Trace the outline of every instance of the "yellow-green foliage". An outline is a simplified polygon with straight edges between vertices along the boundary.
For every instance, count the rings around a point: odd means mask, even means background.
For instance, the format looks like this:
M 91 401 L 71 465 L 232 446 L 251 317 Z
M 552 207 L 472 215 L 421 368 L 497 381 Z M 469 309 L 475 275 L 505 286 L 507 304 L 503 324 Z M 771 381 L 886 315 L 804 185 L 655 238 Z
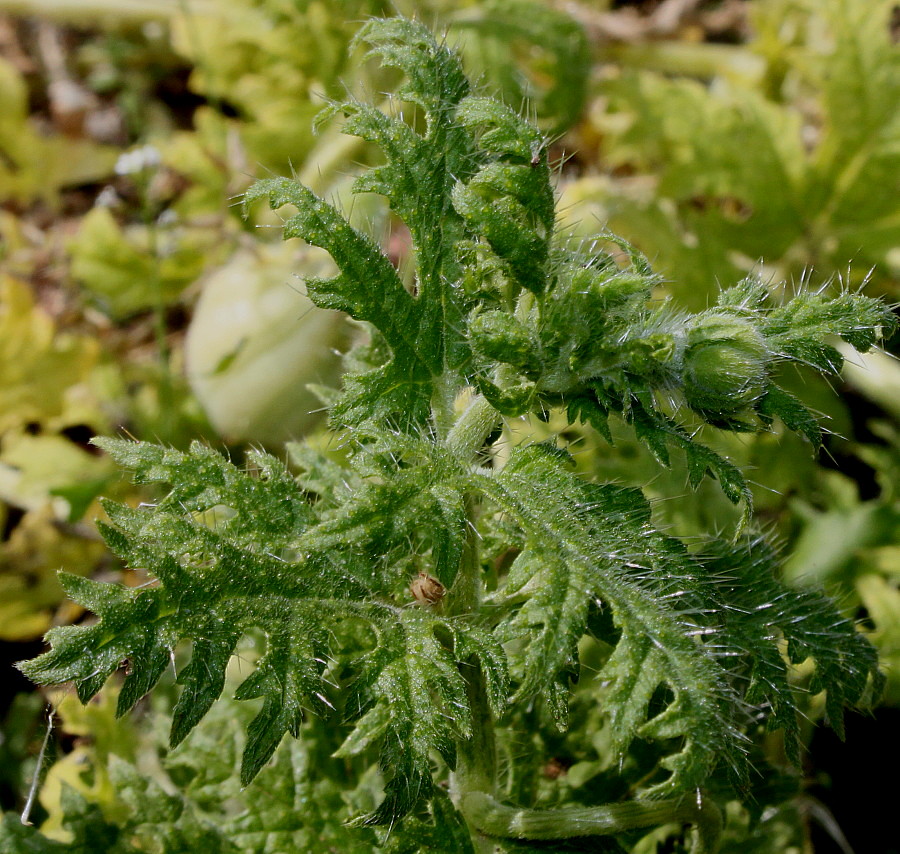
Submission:
M 92 401 L 87 381 L 98 357 L 99 343 L 82 336 L 57 332 L 53 320 L 35 304 L 29 286 L 10 276 L 1 276 L 0 281 L 0 372 L 4 378 L 0 390 L 0 434 L 21 429 L 31 422 L 40 422 L 50 429 L 56 430 L 97 417 L 96 401 Z
M 116 811 L 116 794 L 109 777 L 108 764 L 113 756 L 123 760 L 135 761 L 138 740 L 136 730 L 127 722 L 116 719 L 115 710 L 116 691 L 83 706 L 72 692 L 58 691 L 51 695 L 56 717 L 54 725 L 76 740 L 74 748 L 52 765 L 45 779 L 40 795 L 40 801 L 49 814 L 41 830 L 50 838 L 69 842 L 72 836 L 63 829 L 64 814 L 61 808 L 62 789 L 69 788 L 98 805 L 107 813 Z
M 116 157 L 115 149 L 86 141 L 43 137 L 29 124 L 26 86 L 21 76 L 9 62 L 0 57 L 0 200 L 26 203 L 39 199 L 52 205 L 56 203 L 58 190 L 64 186 L 99 180 L 109 173 Z
M 285 168 L 290 163 L 301 163 L 314 142 L 312 120 L 321 107 L 321 96 L 340 97 L 342 76 L 347 66 L 347 46 L 361 19 L 386 10 L 378 0 L 345 0 L 337 4 L 316 0 L 304 4 L 282 0 L 239 0 L 219 4 L 217 14 L 206 16 L 188 14 L 174 19 L 173 45 L 195 64 L 191 86 L 208 97 L 213 105 L 228 104 L 238 112 L 242 137 L 251 167 Z
M 611 69 L 600 83 L 600 99 L 591 111 L 592 122 L 603 137 L 598 153 L 602 170 L 617 169 L 628 177 L 591 177 L 567 187 L 563 198 L 574 205 L 568 215 L 590 230 L 598 217 L 654 256 L 664 272 L 678 280 L 677 291 L 680 301 L 702 307 L 720 283 L 759 268 L 777 279 L 799 278 L 811 268 L 824 277 L 841 270 L 855 284 L 870 275 L 882 288 L 895 289 L 900 265 L 900 195 L 896 190 L 900 164 L 900 51 L 891 40 L 889 22 L 894 4 L 888 0 L 762 0 L 751 5 L 752 38 L 748 45 L 731 48 L 731 65 L 722 64 L 712 80 L 668 75 L 638 66 L 653 53 L 635 54 L 635 65 Z M 699 65 L 705 56 L 703 45 L 683 51 Z M 750 74 L 736 74 L 735 67 L 752 69 Z
M 197 280 L 216 251 L 219 234 L 195 230 L 185 230 L 177 226 L 135 225 L 124 229 L 118 225 L 108 209 L 97 206 L 84 217 L 77 235 L 69 244 L 72 276 L 91 294 L 108 314 L 115 318 L 124 318 L 137 312 L 173 302 L 187 286 Z
M 330 107 L 325 116 L 344 115 L 343 130 L 383 149 L 385 161 L 355 178 L 353 193 L 381 195 L 407 227 L 413 251 L 406 271 L 332 203 L 291 177 L 260 180 L 243 196 L 246 210 L 262 199 L 283 218 L 282 238 L 303 240 L 330 253 L 335 268 L 305 280 L 307 297 L 322 310 L 342 310 L 371 332 L 346 358 L 341 390 L 325 394 L 332 428 L 343 432 L 346 456 L 339 460 L 308 444 L 291 445 L 293 471 L 279 457 L 255 449 L 241 466 L 199 441 L 185 453 L 159 443 L 95 439 L 140 484 L 168 487 L 156 500 L 139 506 L 104 500 L 106 544 L 146 583 L 129 586 L 65 575 L 65 591 L 98 619 L 49 631 L 50 650 L 19 668 L 42 685 L 70 683 L 86 704 L 123 668 L 115 713 L 133 710 L 169 670 L 180 641 L 192 641 L 171 716 L 170 745 L 176 749 L 221 700 L 229 663 L 247 644 L 261 647 L 233 695 L 251 706 L 238 779 L 246 786 L 269 766 L 285 736 L 304 737 L 311 714 L 331 723 L 331 757 L 347 765 L 316 764 L 313 776 L 281 780 L 290 792 L 325 779 L 331 784 L 286 812 L 312 834 L 338 780 L 350 801 L 376 777 L 380 796 L 353 820 L 365 845 L 375 830 L 382 850 L 435 848 L 461 854 L 529 841 L 629 835 L 672 823 L 694 826 L 693 854 L 716 854 L 722 829 L 720 805 L 750 797 L 762 732 L 781 731 L 788 760 L 799 762 L 802 718 L 794 681 L 803 675 L 840 735 L 845 707 L 866 704 L 883 685 L 874 648 L 826 596 L 782 584 L 776 552 L 755 532 L 703 536 L 696 549 L 657 528 L 643 491 L 575 474 L 567 437 L 504 444 L 503 420 L 564 411 L 567 429 L 582 420 L 612 441 L 611 424 L 622 425 L 666 467 L 672 451 L 683 454 L 691 486 L 713 478 L 750 526 L 752 494 L 740 469 L 700 440 L 693 424 L 739 434 L 766 432 L 777 420 L 818 449 L 822 430 L 807 405 L 780 385 L 776 366 L 793 361 L 834 376 L 843 362 L 833 339 L 867 352 L 898 325 L 885 304 L 855 292 L 800 292 L 786 302 L 773 301 L 764 282 L 749 276 L 719 292 L 714 305 L 692 314 L 652 300 L 659 279 L 642 253 L 611 233 L 582 246 L 558 234 L 546 139 L 536 126 L 504 103 L 474 93 L 457 54 L 419 22 L 393 17 L 366 22 L 357 39 L 406 80 L 396 94 L 420 112 L 410 118 L 354 100 Z M 602 730 L 606 742 L 574 749 L 597 766 L 598 791 L 560 790 L 556 804 L 535 803 L 535 760 L 548 758 L 569 727 L 576 742 Z M 184 813 L 184 800 L 175 795 L 138 805 L 149 822 L 160 807 L 170 829 Z M 121 774 L 119 793 L 150 792 L 149 779 Z M 506 744 L 534 742 L 503 768 L 496 755 Z M 62 798 L 66 819 L 85 813 L 79 804 Z
M 16 518 L 9 538 L 0 544 L 0 637 L 6 641 L 36 638 L 48 629 L 63 594 L 55 573 L 62 568 L 81 574 L 89 574 L 106 551 L 92 534 L 65 530 L 66 522 L 79 519 L 112 472 L 109 462 L 80 448 L 61 433 L 67 428 L 84 424 L 97 431 L 107 426 L 91 387 L 92 373 L 98 358 L 98 343 L 83 336 L 57 332 L 53 320 L 35 304 L 27 285 L 6 275 L 0 281 L 0 441 L 0 519 Z
M 263 167 L 281 171 L 301 163 L 315 145 L 312 121 L 325 102 L 351 96 L 364 99 L 393 87 L 393 77 L 375 66 L 355 67 L 347 48 L 360 23 L 372 15 L 396 13 L 416 15 L 448 29 L 448 38 L 459 45 L 469 71 L 516 109 L 528 104 L 548 134 L 561 133 L 577 119 L 584 100 L 589 58 L 587 42 L 579 26 L 542 0 L 429 0 L 420 3 L 413 0 L 357 0 L 294 2 L 290 0 L 224 0 L 200 13 L 188 12 L 173 18 L 173 46 L 195 65 L 190 84 L 216 108 L 226 105 L 238 113 L 237 124 L 251 170 Z

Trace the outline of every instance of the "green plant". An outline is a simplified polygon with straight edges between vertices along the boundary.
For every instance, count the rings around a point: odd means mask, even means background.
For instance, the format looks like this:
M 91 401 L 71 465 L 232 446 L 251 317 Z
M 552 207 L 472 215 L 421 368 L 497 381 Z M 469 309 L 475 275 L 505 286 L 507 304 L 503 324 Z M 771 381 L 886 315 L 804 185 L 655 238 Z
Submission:
M 588 201 L 600 208 L 593 213 L 654 257 L 662 273 L 675 279 L 674 290 L 685 305 L 704 306 L 719 281 L 730 281 L 765 264 L 765 275 L 800 280 L 813 267 L 819 274 L 841 271 L 854 286 L 867 284 L 870 292 L 897 293 L 897 195 L 884 191 L 886 176 L 897 173 L 900 132 L 900 54 L 890 32 L 894 4 L 887 0 L 763 0 L 748 9 L 752 35 L 746 44 L 732 46 L 679 44 L 677 54 L 694 73 L 677 66 L 653 70 L 653 62 L 668 54 L 642 46 L 615 52 L 600 83 L 590 120 L 602 141 L 601 162 L 608 175 L 578 181 L 563 194 L 573 220 L 595 221 L 581 203 Z
M 267 765 L 288 732 L 335 757 L 315 764 L 319 781 L 351 780 L 334 824 L 349 817 L 365 838 L 387 851 L 623 850 L 657 827 L 693 825 L 692 852 L 719 850 L 725 804 L 782 805 L 786 786 L 761 749 L 766 733 L 780 732 L 787 757 L 798 759 L 797 692 L 823 695 L 828 722 L 841 733 L 842 709 L 877 695 L 881 680 L 873 647 L 824 595 L 780 584 L 775 552 L 750 529 L 749 491 L 740 470 L 697 439 L 701 424 L 737 433 L 765 430 L 778 418 L 818 447 L 820 428 L 806 407 L 772 380 L 776 364 L 797 361 L 834 374 L 842 363 L 832 335 L 865 352 L 895 323 L 883 304 L 857 294 L 800 293 L 783 305 L 771 305 L 764 284 L 749 278 L 721 293 L 715 306 L 693 315 L 650 300 L 657 279 L 642 255 L 610 234 L 577 245 L 558 232 L 545 138 L 500 102 L 472 94 L 455 54 L 417 23 L 395 19 L 370 21 L 357 37 L 408 79 L 400 94 L 422 130 L 359 102 L 333 105 L 325 116 L 346 115 L 345 130 L 381 146 L 387 161 L 356 179 L 355 191 L 382 193 L 413 234 L 415 276 L 408 288 L 381 249 L 330 205 L 291 179 L 256 183 L 245 199 L 295 207 L 282 232 L 328 250 L 341 272 L 306 284 L 310 299 L 368 324 L 372 335 L 348 355 L 342 391 L 329 397 L 332 426 L 343 439 L 338 453 L 291 445 L 296 475 L 272 455 L 252 451 L 244 469 L 198 443 L 185 453 L 146 443 L 96 440 L 141 483 L 171 485 L 157 503 L 136 508 L 108 502 L 101 531 L 112 550 L 153 582 L 133 589 L 65 576 L 67 592 L 100 618 L 95 624 L 51 630 L 52 650 L 21 668 L 43 685 L 72 681 L 84 703 L 124 666 L 116 713 L 123 716 L 158 683 L 182 639 L 192 644 L 172 714 L 170 744 L 181 744 L 219 700 L 235 650 L 256 664 L 235 690 L 235 701 L 257 701 L 245 732 L 239 781 L 248 786 Z M 577 476 L 563 441 L 515 443 L 511 426 L 552 412 L 583 420 L 610 437 L 609 418 L 623 422 L 665 465 L 673 448 L 685 457 L 693 486 L 709 475 L 746 511 L 735 539 L 685 544 L 657 529 L 642 492 Z M 69 800 L 82 845 L 89 825 L 111 838 L 115 822 Z M 152 797 L 129 796 L 132 809 L 145 805 L 150 823 L 184 808 L 154 790 Z M 294 825 L 319 822 L 321 805 L 301 799 L 284 808 Z M 179 838 L 206 845 L 205 827 L 190 823 Z M 140 778 L 120 767 L 115 778 L 137 793 Z M 26 839 L 30 831 L 6 825 L 6 840 Z M 728 823 L 725 841 L 750 838 Z
M 680 42 L 602 47 L 603 68 L 588 115 L 600 160 L 586 163 L 585 176 L 563 184 L 559 205 L 562 220 L 587 233 L 598 219 L 651 256 L 673 299 L 691 308 L 709 305 L 720 282 L 731 282 L 752 270 L 773 281 L 806 282 L 812 269 L 821 278 L 839 277 L 846 288 L 898 298 L 898 194 L 885 190 L 885 176 L 897 173 L 900 163 L 900 52 L 890 28 L 895 5 L 887 0 L 762 0 L 746 5 L 751 34 L 745 43 L 729 45 Z M 735 461 L 754 470 L 756 509 L 791 547 L 784 576 L 828 585 L 848 613 L 865 612 L 888 677 L 885 702 L 900 702 L 900 672 L 889 664 L 896 654 L 892 616 L 900 604 L 893 550 L 900 533 L 900 502 L 896 493 L 897 415 L 892 403 L 900 376 L 897 359 L 873 353 L 873 358 L 849 358 L 842 377 L 857 396 L 836 397 L 827 379 L 791 370 L 780 374 L 790 389 L 800 389 L 807 404 L 825 414 L 829 427 L 826 454 L 840 463 L 838 472 L 802 453 L 797 437 L 766 435 L 715 443 Z M 707 488 L 704 502 L 666 502 L 665 520 L 684 534 L 694 533 L 731 510 Z M 680 483 L 671 476 L 654 480 L 649 496 L 664 499 L 678 494 Z M 607 453 L 606 472 L 623 460 L 619 449 Z M 884 346 L 896 353 L 897 337 Z
M 173 47 L 195 65 L 190 85 L 214 106 L 229 105 L 238 115 L 237 124 L 249 161 L 280 172 L 309 155 L 316 161 L 308 172 L 312 181 L 318 179 L 320 166 L 327 176 L 329 162 L 342 147 L 329 138 L 327 146 L 315 146 L 312 122 L 323 98 L 343 98 L 347 84 L 355 94 L 385 90 L 387 75 L 358 64 L 352 77 L 346 75 L 354 54 L 346 49 L 362 19 L 382 14 L 417 14 L 426 20 L 444 21 L 460 44 L 467 66 L 511 103 L 530 103 L 542 125 L 552 132 L 564 131 L 578 116 L 584 101 L 589 60 L 588 43 L 580 27 L 565 15 L 540 0 L 427 0 L 391 0 L 343 0 L 339 3 L 322 2 L 286 3 L 275 0 L 233 0 L 213 3 L 195 16 L 190 5 L 173 19 Z

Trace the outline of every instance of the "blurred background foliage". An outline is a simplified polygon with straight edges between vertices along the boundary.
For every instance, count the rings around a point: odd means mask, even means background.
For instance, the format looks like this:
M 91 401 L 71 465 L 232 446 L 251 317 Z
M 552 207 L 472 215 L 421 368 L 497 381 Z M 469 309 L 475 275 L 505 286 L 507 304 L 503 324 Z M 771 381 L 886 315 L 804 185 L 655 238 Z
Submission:
M 241 792 L 228 780 L 239 727 L 210 722 L 188 752 L 164 758 L 156 700 L 137 717 L 113 724 L 107 698 L 96 708 L 35 694 L 8 666 L 38 651 L 49 626 L 82 619 L 56 583 L 58 569 L 115 579 L 120 571 L 92 531 L 101 492 L 138 503 L 154 496 L 134 491 L 87 442 L 93 434 L 126 433 L 179 446 L 198 436 L 234 454 L 251 442 L 275 449 L 302 433 L 327 446 L 316 388 L 335 384 L 341 352 L 358 331 L 340 316 L 314 308 L 303 293 L 303 277 L 327 271 L 331 259 L 317 250 L 278 244 L 273 214 L 242 221 L 234 202 L 255 177 L 293 172 L 318 192 L 336 200 L 402 264 L 409 237 L 376 196 L 350 196 L 350 178 L 378 154 L 331 123 L 314 132 L 313 118 L 329 99 L 376 96 L 389 109 L 411 109 L 389 97 L 396 79 L 348 48 L 360 23 L 370 15 L 414 14 L 446 31 L 481 84 L 539 120 L 557 165 L 561 230 L 573 240 L 590 241 L 606 226 L 635 243 L 667 278 L 658 295 L 692 309 L 704 308 L 717 288 L 758 272 L 777 295 L 801 286 L 860 288 L 896 303 L 900 294 L 900 14 L 891 0 L 481 0 L 0 0 L 0 644 L 4 663 L 0 787 L 4 809 L 21 810 L 36 765 L 46 701 L 59 702 L 53 763 L 31 816 L 68 851 L 96 851 L 105 832 L 129 837 L 127 850 L 178 850 L 179 837 L 220 850 L 310 850 L 320 830 L 239 827 L 234 816 L 265 815 L 257 786 Z M 897 340 L 864 359 L 850 352 L 839 396 L 821 380 L 795 372 L 781 381 L 821 411 L 831 434 L 818 461 L 794 434 L 706 438 L 751 473 L 759 526 L 791 551 L 785 570 L 792 582 L 825 586 L 880 647 L 889 684 L 871 728 L 896 722 L 900 701 L 900 378 Z M 734 525 L 734 511 L 713 483 L 691 498 L 679 461 L 664 472 L 623 430 L 611 447 L 586 427 L 569 428 L 553 416 L 546 424 L 510 423 L 506 429 L 579 439 L 578 464 L 587 476 L 644 486 L 662 523 L 688 538 Z M 832 770 L 813 744 L 804 792 L 762 823 L 730 814 L 730 851 L 837 851 L 842 837 L 822 799 L 845 826 Z M 282 746 L 272 784 L 331 754 L 327 731 Z M 156 829 L 131 825 L 135 798 L 152 802 L 160 817 Z M 373 794 L 306 793 L 338 811 Z M 328 842 L 348 851 L 358 844 L 332 823 Z M 584 766 L 567 783 L 591 778 Z

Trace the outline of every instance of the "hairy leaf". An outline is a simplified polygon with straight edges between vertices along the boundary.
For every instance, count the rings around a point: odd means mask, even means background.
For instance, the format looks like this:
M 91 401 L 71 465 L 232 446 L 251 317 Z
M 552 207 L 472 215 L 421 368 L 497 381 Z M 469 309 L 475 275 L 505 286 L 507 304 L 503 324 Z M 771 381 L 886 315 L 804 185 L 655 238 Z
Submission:
M 788 751 L 797 758 L 797 664 L 840 733 L 842 710 L 877 692 L 880 680 L 872 647 L 825 597 L 777 582 L 773 554 L 757 539 L 685 543 L 658 530 L 643 491 L 577 476 L 566 449 L 517 437 L 522 414 L 561 424 L 581 417 L 610 439 L 613 415 L 664 465 L 673 447 L 684 454 L 690 487 L 712 475 L 750 521 L 750 491 L 738 466 L 697 439 L 700 427 L 739 434 L 767 430 L 776 418 L 818 446 L 819 429 L 808 407 L 774 382 L 783 361 L 807 363 L 827 374 L 841 364 L 832 336 L 867 350 L 895 327 L 887 307 L 853 292 L 807 293 L 776 303 L 761 280 L 745 278 L 695 314 L 654 299 L 660 278 L 634 246 L 605 232 L 582 244 L 559 231 L 543 134 L 509 107 L 473 94 L 455 53 L 417 22 L 394 19 L 367 22 L 358 37 L 384 65 L 403 72 L 398 106 L 384 112 L 352 100 L 326 110 L 346 115 L 345 131 L 377 144 L 386 161 L 355 179 L 355 191 L 382 193 L 413 235 L 410 262 L 401 274 L 380 247 L 308 188 L 283 178 L 260 182 L 245 199 L 294 206 L 283 233 L 326 248 L 341 272 L 307 284 L 312 300 L 364 322 L 369 336 L 348 354 L 342 393 L 323 393 L 344 442 L 334 456 L 306 445 L 289 449 L 296 473 L 270 454 L 251 452 L 242 466 L 196 443 L 186 453 L 144 443 L 98 442 L 142 484 L 169 485 L 156 501 L 136 507 L 107 502 L 100 530 L 110 547 L 142 580 L 129 588 L 65 575 L 66 588 L 98 621 L 50 631 L 51 650 L 21 668 L 41 683 L 73 681 L 82 702 L 94 696 L 115 671 L 124 669 L 116 713 L 130 710 L 183 654 L 169 740 L 184 749 L 224 702 L 242 710 L 228 756 L 241 754 L 241 786 L 277 767 L 299 779 L 277 787 L 283 814 L 310 812 L 291 792 L 332 805 L 338 789 L 317 786 L 314 767 L 345 769 L 348 805 L 363 844 L 406 850 L 469 850 L 484 840 L 466 826 L 496 835 L 508 851 L 590 833 L 626 833 L 670 821 L 696 823 L 699 850 L 714 850 L 721 830 L 719 808 L 700 791 L 723 765 L 738 792 L 746 786 L 749 748 L 760 724 L 785 731 Z M 580 679 L 574 713 L 591 718 L 608 750 L 600 784 L 585 789 L 583 807 L 545 812 L 535 775 L 564 737 L 546 725 L 546 710 L 563 731 L 574 681 Z M 231 834 L 251 851 L 333 844 L 320 818 L 273 837 L 267 820 L 252 815 Z M 210 826 L 187 815 L 185 803 L 121 772 L 120 785 L 155 818 L 202 842 Z M 786 158 L 793 143 L 761 134 L 769 163 L 787 183 L 795 178 Z M 729 179 L 732 153 L 721 154 L 708 173 L 709 193 Z M 238 653 L 249 670 L 225 700 L 229 664 Z M 287 734 L 304 740 L 303 776 L 282 745 Z M 482 827 L 465 804 L 479 804 L 500 821 Z M 664 798 L 601 805 L 635 791 Z M 762 117 L 777 124 L 777 110 L 750 100 Z M 115 834 L 118 826 L 90 820 L 91 832 Z M 551 800 L 573 790 L 562 784 L 543 793 Z M 514 761 L 524 740 L 527 763 Z
M 517 696 L 523 698 L 547 692 L 560 671 L 571 665 L 576 643 L 585 631 L 589 607 L 596 602 L 610 608 L 622 635 L 601 676 L 613 685 L 607 700 L 618 749 L 623 752 L 638 734 L 650 737 L 684 737 L 683 752 L 667 761 L 673 774 L 666 785 L 676 790 L 697 786 L 722 754 L 737 764 L 740 746 L 724 715 L 723 703 L 730 696 L 719 668 L 695 641 L 696 617 L 681 604 L 682 588 L 697 587 L 680 544 L 655 532 L 649 524 L 649 507 L 638 491 L 588 485 L 564 470 L 560 459 L 538 445 L 520 452 L 485 490 L 522 528 L 526 547 L 517 560 L 520 582 L 535 584 L 535 591 L 504 627 L 505 637 L 527 639 Z M 675 695 L 665 713 L 647 722 L 647 709 L 651 697 L 659 685 L 667 685 Z

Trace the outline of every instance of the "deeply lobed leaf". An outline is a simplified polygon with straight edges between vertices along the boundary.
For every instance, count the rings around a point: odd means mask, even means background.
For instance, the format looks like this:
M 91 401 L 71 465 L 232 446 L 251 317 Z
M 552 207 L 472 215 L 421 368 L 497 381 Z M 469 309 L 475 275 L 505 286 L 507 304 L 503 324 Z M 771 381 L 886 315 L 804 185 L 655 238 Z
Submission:
M 452 765 L 456 741 L 469 733 L 468 702 L 458 663 L 476 659 L 489 679 L 491 700 L 498 715 L 506 701 L 506 659 L 496 640 L 476 625 L 419 611 L 371 604 L 373 596 L 398 596 L 403 589 L 406 549 L 414 536 L 433 549 L 434 570 L 450 586 L 459 563 L 465 516 L 453 478 L 459 466 L 429 446 L 408 439 L 396 452 L 420 456 L 419 464 L 389 484 L 370 481 L 348 496 L 335 516 L 327 505 L 308 505 L 300 488 L 271 457 L 255 454 L 255 470 L 241 471 L 219 455 L 199 446 L 184 454 L 143 443 L 105 443 L 121 462 L 131 463 L 141 481 L 176 481 L 172 491 L 156 504 L 136 509 L 107 502 L 109 520 L 100 527 L 110 547 L 132 567 L 147 567 L 158 584 L 137 590 L 66 576 L 67 592 L 101 619 L 95 625 L 57 629 L 48 636 L 54 649 L 21 667 L 32 679 L 52 683 L 74 680 L 81 699 L 86 702 L 125 661 L 128 671 L 119 696 L 118 714 L 124 714 L 156 684 L 181 639 L 193 641 L 192 656 L 177 678 L 183 689 L 173 713 L 170 743 L 178 745 L 207 713 L 222 691 L 227 664 L 241 637 L 262 629 L 267 649 L 235 694 L 237 700 L 263 699 L 263 706 L 248 726 L 241 776 L 246 786 L 265 766 L 286 733 L 297 735 L 306 712 L 328 714 L 336 698 L 325 667 L 343 655 L 342 625 L 365 624 L 378 640 L 374 649 L 354 660 L 354 685 L 342 703 L 349 720 L 358 722 L 343 751 L 349 756 L 376 743 L 382 744 L 382 765 L 392 773 L 383 804 L 366 820 L 372 824 L 394 821 L 430 791 L 431 752 L 436 750 Z M 386 464 L 373 453 L 361 454 L 360 468 L 378 471 Z M 424 538 L 419 530 L 424 514 L 433 513 L 435 533 Z M 394 554 L 400 563 L 382 574 L 376 568 Z
M 520 525 L 526 543 L 514 569 L 516 585 L 534 587 L 526 601 L 506 622 L 501 632 L 506 639 L 522 638 L 526 648 L 518 663 L 518 699 L 548 694 L 560 673 L 575 664 L 575 645 L 585 632 L 590 606 L 609 607 L 622 636 L 599 678 L 611 684 L 607 703 L 617 750 L 624 752 L 635 737 L 683 738 L 682 748 L 667 761 L 672 775 L 660 789 L 680 791 L 695 788 L 723 756 L 737 767 L 741 761 L 739 736 L 727 718 L 733 697 L 715 660 L 695 640 L 700 616 L 682 602 L 682 595 L 699 585 L 681 544 L 656 532 L 649 523 L 649 508 L 639 491 L 586 484 L 563 468 L 564 460 L 538 445 L 518 452 L 499 476 L 484 485 L 485 492 Z M 661 684 L 670 688 L 674 696 L 666 711 L 648 722 L 649 700 Z
M 685 453 L 691 486 L 711 473 L 732 501 L 749 503 L 750 492 L 738 468 L 696 440 L 697 422 L 736 432 L 764 429 L 777 417 L 817 445 L 820 431 L 808 409 L 771 380 L 776 366 L 787 359 L 834 371 L 841 359 L 827 339 L 834 334 L 863 349 L 894 325 L 886 308 L 859 295 L 801 295 L 773 308 L 761 283 L 748 279 L 722 294 L 717 304 L 692 316 L 652 301 L 657 279 L 643 255 L 609 234 L 588 246 L 571 246 L 557 233 L 545 140 L 530 124 L 504 105 L 472 96 L 455 54 L 414 21 L 370 21 L 359 36 L 383 62 L 407 75 L 399 96 L 422 111 L 425 127 L 353 102 L 332 108 L 347 115 L 346 130 L 380 145 L 387 162 L 357 179 L 356 191 L 384 193 L 413 236 L 415 276 L 409 287 L 380 248 L 308 189 L 284 178 L 260 182 L 245 199 L 296 207 L 283 232 L 328 249 L 340 273 L 307 285 L 312 300 L 371 325 L 371 341 L 354 352 L 342 393 L 331 409 L 335 424 L 352 427 L 345 466 L 307 448 L 293 450 L 298 476 L 268 454 L 251 454 L 249 472 L 197 444 L 185 454 L 145 443 L 99 442 L 142 483 L 172 484 L 161 501 L 137 508 L 108 503 L 101 531 L 111 549 L 152 583 L 133 589 L 68 578 L 67 588 L 100 622 L 51 632 L 52 650 L 22 668 L 39 682 L 73 681 L 85 701 L 126 661 L 118 712 L 123 714 L 156 684 L 181 640 L 193 644 L 173 716 L 171 743 L 180 743 L 212 708 L 225 686 L 225 669 L 241 638 L 265 636 L 264 650 L 234 694 L 238 701 L 261 699 L 261 707 L 246 727 L 241 783 L 248 784 L 272 758 L 285 733 L 298 736 L 308 713 L 339 714 L 350 729 L 336 755 L 345 760 L 376 755 L 386 781 L 383 801 L 358 820 L 362 825 L 391 825 L 430 798 L 432 823 L 417 823 L 457 833 L 432 782 L 481 745 L 478 729 L 504 714 L 511 688 L 518 707 L 543 700 L 564 727 L 570 678 L 579 676 L 578 648 L 598 607 L 611 613 L 610 648 L 591 693 L 606 707 L 613 752 L 624 755 L 641 739 L 659 751 L 650 794 L 695 792 L 722 762 L 743 778 L 746 731 L 757 719 L 784 730 L 793 751 L 798 727 L 788 665 L 813 659 L 812 691 L 825 691 L 828 716 L 838 729 L 843 706 L 859 702 L 879 676 L 871 648 L 822 596 L 784 589 L 775 579 L 771 557 L 757 542 L 690 556 L 683 544 L 653 527 L 649 505 L 638 490 L 588 482 L 569 471 L 567 454 L 544 444 L 501 451 L 490 447 L 501 418 L 560 408 L 611 438 L 607 417 L 619 416 L 664 464 L 673 445 Z M 423 575 L 437 593 L 413 608 L 408 584 Z M 461 416 L 455 409 L 474 390 L 480 391 Z

